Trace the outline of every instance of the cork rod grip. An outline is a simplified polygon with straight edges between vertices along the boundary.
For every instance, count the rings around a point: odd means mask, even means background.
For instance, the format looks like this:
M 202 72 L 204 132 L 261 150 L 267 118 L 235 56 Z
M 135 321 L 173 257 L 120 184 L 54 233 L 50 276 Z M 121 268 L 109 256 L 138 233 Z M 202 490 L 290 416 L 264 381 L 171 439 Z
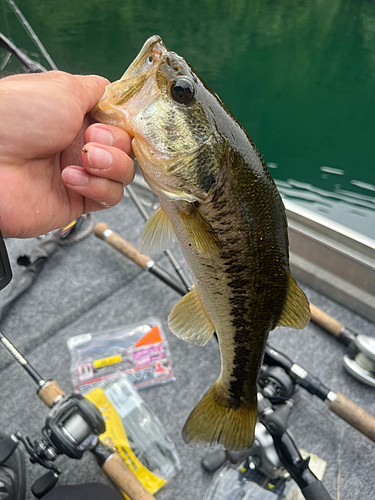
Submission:
M 312 304 L 310 302 L 311 317 L 312 321 L 313 321 L 324 329 L 331 334 L 336 337 L 338 336 L 343 328 L 343 325 L 333 318 Z
M 65 394 L 56 381 L 52 380 L 47 382 L 40 388 L 38 392 L 38 397 L 49 407 L 53 407 L 54 403 L 61 399 Z
M 156 500 L 155 497 L 148 492 L 134 474 L 132 473 L 118 453 L 114 453 L 105 462 L 102 467 L 104 471 L 113 482 L 132 500 Z
M 132 245 L 116 233 L 112 231 L 107 237 L 104 232 L 110 228 L 104 223 L 99 223 L 95 225 L 93 232 L 96 236 L 106 241 L 117 250 L 127 257 L 143 269 L 145 270 L 148 262 L 152 261 L 152 258 L 140 254 L 138 250 Z
M 329 409 L 363 434 L 371 440 L 375 442 L 375 418 L 353 402 L 338 392 L 335 400 L 329 404 Z

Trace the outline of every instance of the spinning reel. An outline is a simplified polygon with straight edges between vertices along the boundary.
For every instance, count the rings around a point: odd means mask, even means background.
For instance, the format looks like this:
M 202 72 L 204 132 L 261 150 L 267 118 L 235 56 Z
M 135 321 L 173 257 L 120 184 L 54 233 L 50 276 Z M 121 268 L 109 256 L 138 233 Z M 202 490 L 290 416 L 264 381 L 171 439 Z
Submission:
M 357 379 L 366 384 L 375 387 L 375 339 L 364 335 L 360 334 L 355 336 L 352 342 L 349 344 L 347 353 L 343 356 L 344 366 L 348 372 Z
M 358 380 L 370 386 L 375 387 L 375 338 L 370 337 L 362 334 L 357 333 L 343 325 L 333 318 L 310 303 L 311 315 L 311 319 L 329 333 L 335 337 L 347 347 L 347 352 L 343 358 L 345 369 L 354 377 Z

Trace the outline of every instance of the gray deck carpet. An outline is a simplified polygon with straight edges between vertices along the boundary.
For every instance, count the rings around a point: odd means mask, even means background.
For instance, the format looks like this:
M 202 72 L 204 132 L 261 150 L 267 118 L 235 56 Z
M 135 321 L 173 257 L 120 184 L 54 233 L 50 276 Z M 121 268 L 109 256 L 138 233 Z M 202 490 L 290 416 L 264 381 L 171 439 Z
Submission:
M 142 391 L 141 395 L 160 420 L 176 445 L 183 467 L 181 473 L 155 495 L 158 500 L 201 500 L 213 477 L 202 470 L 200 462 L 205 450 L 187 447 L 183 442 L 180 433 L 186 418 L 205 391 L 216 379 L 221 369 L 218 346 L 214 338 L 204 347 L 190 345 L 176 338 L 168 331 L 166 321 L 171 308 L 179 299 L 178 294 L 152 276 L 143 271 L 108 245 L 91 235 L 77 244 L 59 249 L 50 259 L 34 285 L 17 302 L 1 325 L 1 329 L 45 378 L 55 379 L 67 393 L 72 390 L 66 341 L 69 337 L 90 331 L 109 329 L 138 322 L 150 316 L 159 317 L 165 328 L 172 353 L 176 382 Z M 324 483 L 333 499 L 337 497 L 337 479 L 340 468 L 340 500 L 373 500 L 375 496 L 375 444 L 334 415 L 323 402 L 300 388 L 295 395 L 296 406 L 290 418 L 289 427 L 301 448 L 317 455 L 328 463 Z M 279 327 L 270 335 L 270 344 L 318 377 L 332 390 L 342 393 L 375 416 L 375 390 L 358 382 L 344 370 L 342 360 L 344 347 L 311 322 L 302 332 Z M 48 410 L 36 396 L 34 383 L 2 347 L 0 351 L 1 399 L 1 428 L 8 432 L 15 431 L 38 438 Z M 118 206 L 96 215 L 97 222 L 103 221 L 133 244 L 137 246 L 143 225 L 143 221 L 131 201 L 125 198 Z M 111 483 L 97 466 L 93 457 L 89 453 L 79 462 L 61 456 L 56 463 L 63 471 L 59 484 L 77 484 L 92 482 Z M 363 334 L 375 336 L 374 326 L 351 312 L 302 285 L 310 301 L 346 325 Z M 12 261 L 16 281 L 21 272 L 15 263 L 17 256 L 28 251 L 36 240 L 8 240 L 7 244 Z M 45 472 L 40 466 L 27 464 L 28 485 Z M 160 257 L 160 264 L 169 269 L 169 264 L 165 257 Z M 4 298 L 11 291 L 12 283 L 2 294 Z M 29 491 L 26 499 L 34 498 Z

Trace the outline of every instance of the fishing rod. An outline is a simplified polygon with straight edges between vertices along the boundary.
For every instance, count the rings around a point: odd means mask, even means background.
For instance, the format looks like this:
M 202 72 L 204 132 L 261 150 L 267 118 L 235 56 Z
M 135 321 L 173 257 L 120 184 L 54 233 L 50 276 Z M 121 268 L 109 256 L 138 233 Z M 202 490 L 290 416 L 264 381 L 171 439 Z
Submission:
M 93 403 L 80 394 L 67 395 L 54 380 L 45 380 L 37 371 L 4 335 L 0 331 L 0 341 L 18 363 L 38 385 L 37 396 L 51 409 L 42 432 L 42 440 L 32 442 L 30 438 L 24 438 L 20 433 L 14 433 L 1 442 L 0 455 L 0 463 L 5 463 L 13 453 L 20 442 L 24 445 L 33 463 L 37 463 L 50 470 L 47 474 L 38 479 L 33 485 L 31 489 L 36 498 L 41 498 L 55 486 L 61 473 L 60 469 L 55 466 L 54 461 L 60 455 L 65 455 L 73 459 L 81 459 L 85 451 L 90 451 L 95 457 L 99 465 L 112 481 L 132 500 L 155 500 L 155 497 L 148 492 L 115 450 L 104 444 L 99 439 L 101 434 L 105 432 L 105 425 L 102 415 Z
M 375 442 L 375 417 L 368 413 L 349 399 L 340 393 L 336 393 L 324 385 L 319 379 L 308 372 L 302 367 L 290 359 L 285 355 L 267 344 L 264 357 L 264 363 L 280 367 L 300 386 L 307 390 L 310 394 L 315 395 L 328 404 L 329 409 L 338 416 L 371 440 Z M 116 233 L 106 233 L 116 235 L 111 238 L 104 235 L 104 231 L 112 231 L 104 223 L 95 225 L 94 234 L 118 250 L 138 265 L 145 256 L 141 256 L 138 250 Z M 184 290 L 173 288 L 181 295 L 185 295 Z M 168 285 L 168 281 L 164 281 L 162 275 L 154 274 Z M 145 258 L 152 260 L 148 257 Z
M 348 348 L 348 352 L 343 356 L 344 366 L 348 372 L 357 379 L 366 384 L 375 387 L 375 339 L 365 335 L 359 334 L 345 326 L 312 304 L 310 304 L 311 315 L 311 319 L 322 328 L 336 338 Z
M 40 63 L 34 61 L 30 58 L 23 52 L 19 49 L 4 35 L 0 32 L 0 46 L 6 50 L 11 54 L 15 55 L 28 70 L 33 73 L 39 73 L 47 71 Z
M 338 416 L 371 440 L 375 443 L 375 417 L 374 417 L 352 401 L 340 393 L 336 393 L 324 385 L 319 379 L 308 372 L 302 367 L 293 361 L 284 354 L 278 351 L 267 344 L 264 359 L 265 363 L 271 364 L 283 368 L 288 375 L 299 385 L 309 392 L 310 394 L 315 395 L 328 404 L 329 409 Z
M 147 256 L 140 254 L 138 250 L 115 232 L 110 229 L 106 223 L 99 223 L 94 226 L 94 235 L 105 241 L 144 270 L 154 275 L 181 295 L 185 295 L 186 291 L 184 287 L 178 282 L 166 271 L 157 264 L 156 264 L 154 260 Z
M 48 62 L 53 70 L 57 70 L 58 69 L 51 57 L 32 28 L 18 7 L 13 0 L 6 0 L 8 4 L 11 8 L 30 38 Z M 45 72 L 46 70 L 42 66 L 41 67 Z M 29 70 L 33 71 L 30 67 Z

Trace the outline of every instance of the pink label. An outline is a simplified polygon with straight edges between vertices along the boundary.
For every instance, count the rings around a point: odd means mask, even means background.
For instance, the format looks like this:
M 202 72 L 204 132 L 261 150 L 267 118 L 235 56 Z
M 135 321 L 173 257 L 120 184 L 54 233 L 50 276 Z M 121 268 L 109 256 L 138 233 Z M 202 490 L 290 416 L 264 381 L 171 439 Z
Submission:
M 81 365 L 77 367 L 78 378 L 81 382 L 85 381 L 90 380 L 95 377 L 94 376 L 94 372 L 93 367 L 91 363 L 87 363 Z
M 132 358 L 135 366 L 141 366 L 163 358 L 164 356 L 164 348 L 163 344 L 158 344 L 160 345 L 151 346 L 133 353 Z

